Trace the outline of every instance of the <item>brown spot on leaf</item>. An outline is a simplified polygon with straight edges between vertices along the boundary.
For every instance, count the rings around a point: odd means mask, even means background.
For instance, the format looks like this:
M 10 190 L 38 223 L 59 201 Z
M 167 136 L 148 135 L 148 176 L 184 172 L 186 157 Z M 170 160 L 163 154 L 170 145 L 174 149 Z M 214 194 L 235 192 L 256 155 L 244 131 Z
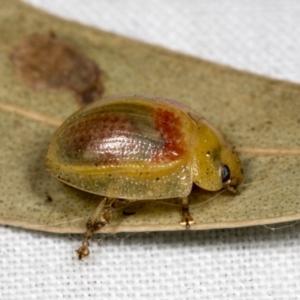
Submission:
M 53 198 L 48 194 L 46 194 L 46 202 L 53 202 Z
M 84 105 L 93 102 L 103 94 L 103 86 L 100 81 L 101 72 L 97 65 L 78 50 L 68 45 L 63 41 L 56 37 L 55 33 L 51 32 L 48 35 L 34 34 L 27 37 L 22 42 L 13 52 L 11 57 L 18 75 L 25 83 L 36 89 L 46 89 L 52 91 L 58 91 L 64 89 L 68 89 L 74 91 L 77 99 L 81 105 Z
M 81 106 L 84 106 L 91 103 L 100 98 L 101 98 L 102 94 L 103 94 L 104 88 L 101 82 L 99 80 L 95 85 L 88 88 L 81 93 L 77 93 L 77 97 L 76 95 L 77 100 Z

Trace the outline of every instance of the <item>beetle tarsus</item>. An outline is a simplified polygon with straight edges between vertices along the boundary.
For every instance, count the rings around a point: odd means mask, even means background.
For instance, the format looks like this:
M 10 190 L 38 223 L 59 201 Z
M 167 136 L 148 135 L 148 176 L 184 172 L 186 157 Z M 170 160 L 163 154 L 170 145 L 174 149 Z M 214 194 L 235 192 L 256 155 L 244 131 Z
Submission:
M 188 211 L 183 211 L 186 209 L 183 209 L 182 212 L 182 216 L 180 224 L 181 224 L 181 225 L 186 227 L 186 229 L 190 229 L 190 224 L 191 226 L 194 222 L 193 218 L 192 217 Z
M 180 224 L 186 227 L 186 229 L 190 229 L 190 225 L 191 225 L 195 222 L 190 214 L 189 209 L 188 198 L 186 197 L 184 198 L 182 198 L 182 215 Z
M 99 230 L 103 227 L 108 224 L 111 216 L 111 212 L 114 207 L 113 205 L 116 199 L 114 199 L 104 198 L 100 203 L 92 215 L 88 220 L 86 224 L 86 230 L 82 244 L 76 251 L 78 255 L 78 259 L 81 260 L 89 256 L 90 253 L 89 248 L 89 243 L 91 239 L 94 232 Z
M 89 256 L 90 252 L 88 246 L 89 245 L 83 242 L 82 246 L 80 247 L 76 250 L 78 257 L 79 260 L 81 260 Z

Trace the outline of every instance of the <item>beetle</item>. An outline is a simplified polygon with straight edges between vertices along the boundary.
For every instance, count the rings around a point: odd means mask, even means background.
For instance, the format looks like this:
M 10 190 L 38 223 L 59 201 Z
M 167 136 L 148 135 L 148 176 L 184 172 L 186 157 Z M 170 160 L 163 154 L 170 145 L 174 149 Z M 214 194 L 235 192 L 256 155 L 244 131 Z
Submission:
M 54 177 L 69 185 L 87 192 L 103 196 L 99 205 L 86 224 L 86 232 L 82 245 L 77 251 L 80 260 L 89 255 L 89 243 L 93 233 L 108 223 L 116 200 L 136 201 L 153 199 L 182 198 L 182 211 L 181 224 L 188 228 L 193 223 L 193 219 L 189 212 L 188 199 L 193 183 L 203 189 L 210 191 L 215 191 L 226 187 L 230 192 L 235 192 L 243 179 L 243 173 L 240 160 L 233 148 L 216 129 L 194 111 L 184 105 L 172 100 L 154 97 L 135 95 L 127 95 L 104 98 L 81 109 L 73 114 L 57 129 L 50 143 L 46 158 L 46 167 Z

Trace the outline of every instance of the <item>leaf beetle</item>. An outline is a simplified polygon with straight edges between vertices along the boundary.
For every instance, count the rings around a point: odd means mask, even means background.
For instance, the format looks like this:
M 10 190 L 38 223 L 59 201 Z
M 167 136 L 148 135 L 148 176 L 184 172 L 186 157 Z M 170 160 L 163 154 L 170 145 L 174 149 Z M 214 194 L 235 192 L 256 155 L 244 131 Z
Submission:
M 216 191 L 225 187 L 230 191 L 234 193 L 243 180 L 243 173 L 240 160 L 230 144 L 226 142 L 222 135 L 203 118 L 189 108 L 177 102 L 163 98 L 133 95 L 127 95 L 104 98 L 81 109 L 69 117 L 57 130 L 53 136 L 46 157 L 46 167 L 53 176 L 65 183 L 81 190 L 103 196 L 99 205 L 86 224 L 87 228 L 82 246 L 77 250 L 79 259 L 89 256 L 89 244 L 92 234 L 108 223 L 116 199 L 123 199 L 130 201 L 157 199 L 182 198 L 182 211 L 181 224 L 188 228 L 194 221 L 188 210 L 188 197 L 194 183 L 201 188 L 210 191 Z

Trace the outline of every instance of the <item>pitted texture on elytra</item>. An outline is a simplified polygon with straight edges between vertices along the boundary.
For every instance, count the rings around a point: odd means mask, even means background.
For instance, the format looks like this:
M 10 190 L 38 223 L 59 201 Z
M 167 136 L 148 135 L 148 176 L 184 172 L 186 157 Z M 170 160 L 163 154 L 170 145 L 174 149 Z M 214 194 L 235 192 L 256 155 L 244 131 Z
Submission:
M 123 162 L 130 163 L 147 162 L 160 163 L 178 160 L 186 154 L 187 150 L 187 146 L 184 137 L 184 125 L 179 115 L 176 116 L 172 110 L 158 108 L 154 109 L 151 105 L 143 105 L 136 103 L 129 105 L 123 104 L 121 100 L 113 106 L 100 106 L 101 110 L 96 108 L 88 112 L 82 111 L 71 118 L 59 132 L 57 140 L 63 159 L 72 164 L 77 164 L 84 163 L 96 165 L 100 163 L 105 164 L 117 162 L 119 164 Z M 187 120 L 190 117 L 185 116 Z
M 163 102 L 140 96 L 120 96 L 101 101 L 85 108 L 71 116 L 57 131 L 51 141 L 46 161 L 48 170 L 61 181 L 83 190 L 104 196 L 136 200 L 143 199 L 155 199 L 179 197 L 185 197 L 190 193 L 193 181 L 192 171 L 195 148 L 195 143 L 198 139 L 196 122 L 184 111 Z

